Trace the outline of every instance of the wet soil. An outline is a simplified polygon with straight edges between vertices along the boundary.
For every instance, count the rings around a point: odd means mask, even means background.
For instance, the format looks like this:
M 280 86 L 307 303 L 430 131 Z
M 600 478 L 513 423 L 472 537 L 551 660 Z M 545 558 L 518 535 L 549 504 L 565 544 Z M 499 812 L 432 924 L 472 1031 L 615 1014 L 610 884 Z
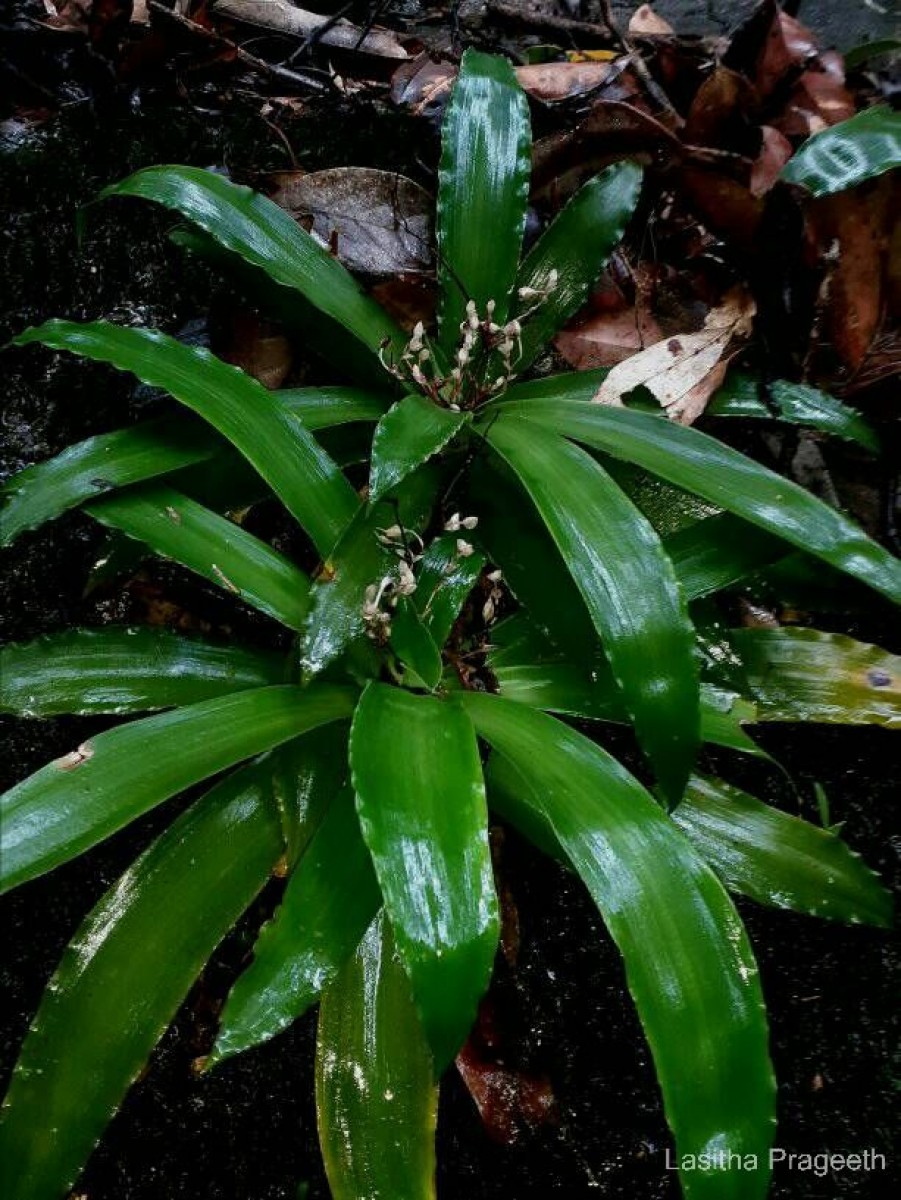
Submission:
M 549 1078 L 556 1100 L 556 1119 L 506 1147 L 491 1141 L 454 1071 L 443 1082 L 439 1141 L 439 1194 L 444 1200 L 599 1196 L 662 1200 L 679 1192 L 663 1158 L 668 1141 L 649 1056 L 623 983 L 619 958 L 581 885 L 508 834 L 502 866 L 519 913 L 521 950 L 515 972 L 502 972 L 496 998 L 514 1066 Z M 170 160 L 225 168 L 247 183 L 286 163 L 284 144 L 260 116 L 258 102 L 196 89 L 188 105 L 165 85 L 156 93 L 76 102 L 45 123 L 6 125 L 0 149 L 0 207 L 6 214 L 0 268 L 6 286 L 0 338 L 48 316 L 107 317 L 179 330 L 223 304 L 220 282 L 172 248 L 166 236 L 171 220 L 125 202 L 95 210 L 79 247 L 72 214 L 105 184 L 142 165 Z M 314 1016 L 201 1081 L 190 1064 L 210 1046 L 215 1008 L 252 944 L 254 927 L 275 897 L 268 893 L 215 954 L 88 1166 L 77 1192 L 94 1200 L 324 1200 L 328 1195 L 316 1142 L 312 1092 Z M 899 963 L 887 934 L 741 905 L 760 960 L 780 1089 L 779 1145 L 796 1152 L 883 1152 L 887 1171 L 826 1175 L 777 1173 L 773 1194 L 781 1200 L 881 1199 L 893 1194 L 890 1153 L 901 1071 L 896 1055 Z M 4 1078 L 58 955 L 84 915 L 141 848 L 188 802 L 184 797 L 165 806 L 78 861 L 15 892 L 2 906 L 5 951 L 0 1046 Z M 810 782 L 822 783 L 850 844 L 889 879 L 899 882 L 898 793 L 901 747 L 886 731 L 770 728 L 765 741 L 801 782 L 802 813 L 815 819 Z M 166 403 L 107 370 L 34 350 L 4 355 L 3 473 L 56 452 L 73 439 L 119 425 Z M 25 539 L 6 557 L 2 585 L 5 641 L 78 624 L 131 619 L 135 598 L 115 593 L 84 599 L 81 590 L 103 535 L 85 518 L 74 514 Z M 428 184 L 435 142 L 423 124 L 390 118 L 366 102 L 329 100 L 327 110 L 317 100 L 284 127 L 298 160 L 311 167 L 346 163 L 400 168 Z M 0 784 L 7 786 L 110 722 L 63 719 L 5 722 Z M 187 610 L 262 642 L 278 637 L 270 623 L 226 608 L 220 596 L 175 568 L 152 567 L 147 584 Z M 729 778 L 797 812 L 800 798 L 768 767 L 730 761 L 720 765 Z

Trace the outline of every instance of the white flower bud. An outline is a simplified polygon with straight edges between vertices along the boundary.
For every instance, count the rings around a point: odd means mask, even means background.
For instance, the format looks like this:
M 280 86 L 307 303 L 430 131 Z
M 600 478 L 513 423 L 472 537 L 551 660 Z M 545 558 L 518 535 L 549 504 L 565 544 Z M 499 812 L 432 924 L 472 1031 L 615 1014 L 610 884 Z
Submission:
M 462 519 L 461 522 L 462 527 L 468 530 L 472 530 L 477 527 L 479 519 L 477 516 L 469 516 Z
M 424 328 L 424 324 L 421 320 L 416 322 L 413 329 L 413 338 L 421 341 L 424 336 L 425 331 Z
M 461 526 L 461 519 L 459 513 L 454 513 L 447 521 L 444 526 L 444 530 L 448 532 L 458 532 Z
M 487 578 L 489 581 L 495 584 L 499 583 L 503 579 L 502 570 L 498 569 L 487 574 Z
M 462 539 L 458 539 L 456 542 L 456 549 L 458 556 L 466 558 L 470 556 L 474 553 L 474 547 L 468 542 Z
M 495 605 L 493 599 L 489 597 L 483 606 L 482 611 L 482 615 L 483 619 L 486 623 L 490 623 L 493 619 L 495 614 Z
M 489 319 L 492 317 L 496 307 L 496 301 L 493 299 L 489 299 L 486 304 L 486 314 Z
M 457 352 L 456 358 L 458 363 L 461 367 L 466 365 L 469 360 L 469 351 L 465 346 L 460 349 Z

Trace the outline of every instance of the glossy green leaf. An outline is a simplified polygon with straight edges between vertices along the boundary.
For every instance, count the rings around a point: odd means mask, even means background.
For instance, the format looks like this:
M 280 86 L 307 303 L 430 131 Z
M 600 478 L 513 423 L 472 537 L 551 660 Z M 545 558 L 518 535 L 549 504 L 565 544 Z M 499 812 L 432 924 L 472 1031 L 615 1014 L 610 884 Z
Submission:
M 341 721 L 317 728 L 313 732 L 292 741 L 274 757 L 271 781 L 272 791 L 282 822 L 285 851 L 282 865 L 287 873 L 292 871 L 324 818 L 330 801 L 346 783 L 349 776 L 348 755 L 349 725 Z
M 543 635 L 570 659 L 590 667 L 603 659 L 600 641 L 582 596 L 543 520 L 520 482 L 503 460 L 484 453 L 475 459 L 469 470 L 465 509 L 480 520 L 473 536 L 484 549 L 489 560 L 502 570 L 505 583 Z
M 18 1200 L 56 1200 L 69 1193 L 83 1164 L 213 950 L 257 894 L 283 850 L 279 820 L 268 789 L 268 763 L 260 763 L 232 774 L 196 803 L 153 843 L 100 901 L 77 932 L 45 992 L 16 1066 L 0 1125 L 0 1185 L 3 1195 Z
M 538 429 L 548 429 L 634 463 L 780 537 L 877 590 L 895 602 L 901 603 L 901 562 L 868 537 L 852 521 L 798 486 L 705 434 L 649 414 L 560 398 L 556 400 L 533 400 L 515 405 L 501 404 L 491 410 L 500 414 L 492 427 L 492 437 L 507 421 L 521 419 Z
M 627 980 L 653 1054 L 668 1121 L 675 1135 L 677 1155 L 717 1152 L 758 1156 L 756 1169 L 739 1171 L 716 1168 L 682 1172 L 681 1181 L 686 1200 L 761 1200 L 767 1194 L 769 1149 L 775 1124 L 775 1083 L 768 1056 L 766 1020 L 756 964 L 741 922 L 720 882 L 649 794 L 604 750 L 553 718 L 498 697 L 467 691 L 460 700 L 481 735 L 502 758 L 492 757 L 489 778 L 502 784 L 506 759 L 513 765 L 513 779 L 497 790 L 503 814 L 530 835 L 558 844 L 588 887 L 624 959 Z
M 671 815 L 702 857 L 714 868 L 728 887 L 761 903 L 838 920 L 887 926 L 891 925 L 892 897 L 876 876 L 836 834 L 783 812 L 718 779 L 695 775 L 690 782 L 684 799 Z
M 161 629 L 111 627 L 94 630 L 78 629 L 42 636 L 28 643 L 6 645 L 0 651 L 0 711 L 24 716 L 45 717 L 65 713 L 84 715 L 133 713 L 190 704 L 250 688 L 284 682 L 286 665 L 283 655 L 185 637 Z
M 203 702 L 133 722 L 103 732 L 14 786 L 0 798 L 0 890 L 6 891 L 71 859 L 166 799 L 232 765 L 319 726 L 347 718 L 353 710 L 354 696 L 352 689 L 325 685 L 307 689 L 291 686 L 259 688 Z
M 390 404 L 390 394 L 362 388 L 318 385 L 314 387 L 282 389 L 272 393 L 281 407 L 301 420 L 306 428 L 313 432 L 357 422 L 370 423 L 380 421 Z
M 251 462 L 310 536 L 323 556 L 332 549 L 357 507 L 356 495 L 337 467 L 302 424 L 257 381 L 198 347 L 190 347 L 156 331 L 119 327 L 103 322 L 83 324 L 50 320 L 40 327 L 28 329 L 14 341 L 20 345 L 40 343 L 112 364 L 116 369 L 131 371 L 148 384 L 162 388 L 213 425 Z
M 654 529 L 609 476 L 585 451 L 562 438 L 536 437 L 528 425 L 506 418 L 490 428 L 487 438 L 518 475 L 534 501 L 582 595 L 604 648 L 640 741 L 668 798 L 675 803 L 688 777 L 697 750 L 699 722 L 698 675 L 694 652 L 694 634 L 671 564 Z
M 374 682 L 367 687 L 357 707 L 351 730 L 350 759 L 362 832 L 371 853 L 400 954 L 412 982 L 414 996 L 440 1073 L 457 1053 L 474 1019 L 479 1000 L 488 985 L 498 938 L 498 915 L 489 847 L 484 787 L 475 734 L 468 717 L 455 702 L 419 695 Z
M 215 480 L 223 494 L 233 495 L 246 485 L 242 474 L 258 481 L 254 493 L 265 493 L 265 485 L 247 461 L 229 450 L 208 426 L 185 414 L 142 423 L 75 443 L 55 457 L 29 467 L 12 477 L 2 488 L 3 505 L 0 511 L 0 544 L 10 544 L 24 531 L 38 527 L 69 509 L 111 490 L 177 471 L 177 486 L 196 497 L 187 481 L 196 478 Z M 389 396 L 357 388 L 317 387 L 279 391 L 271 394 L 286 413 L 300 418 L 309 431 L 323 431 L 350 423 L 379 421 L 389 402 Z M 326 445 L 327 452 L 341 461 L 339 446 Z
M 901 728 L 901 658 L 872 645 L 844 636 L 806 628 L 738 629 L 731 632 L 730 639 L 741 660 L 762 721 L 810 721 L 844 724 L 878 724 L 893 728 Z
M 30 466 L 11 478 L 3 487 L 3 507 L 0 513 L 0 544 L 9 545 L 23 532 L 36 528 L 87 499 L 93 499 L 111 489 L 146 480 L 213 456 L 221 448 L 201 423 L 168 418 L 142 423 L 129 428 L 95 436 L 71 446 L 52 459 Z
M 391 620 L 390 640 L 392 648 L 402 662 L 431 690 L 435 689 L 442 678 L 443 666 L 441 652 L 410 598 L 402 596 Z
M 389 1200 L 435 1200 L 435 1138 L 438 1099 L 428 1047 L 411 997 L 409 981 L 394 948 L 389 922 L 382 915 L 372 923 L 356 952 L 323 997 L 319 1020 L 316 1061 L 316 1092 L 318 1132 L 332 1200 L 359 1200 L 363 1197 Z
M 557 283 L 543 301 L 523 300 L 513 306 L 512 314 L 521 317 L 526 310 L 535 309 L 523 322 L 522 354 L 516 363 L 516 371 L 523 372 L 576 311 L 583 305 L 615 246 L 619 243 L 638 200 L 642 177 L 642 169 L 632 162 L 622 162 L 610 166 L 583 186 L 556 217 L 522 262 L 516 280 L 517 288 L 528 288 L 540 292 L 547 291 L 551 270 L 557 271 Z
M 330 253 L 278 205 L 245 186 L 236 185 L 219 174 L 199 168 L 184 166 L 160 166 L 142 169 L 126 179 L 104 189 L 99 198 L 126 196 L 144 198 L 180 213 L 226 249 L 240 256 L 249 265 L 263 270 L 275 282 L 300 292 L 308 302 L 352 332 L 366 347 L 375 352 L 385 337 L 401 344 L 407 339 L 385 312 Z
M 805 142 L 784 167 L 781 174 L 783 180 L 804 187 L 815 196 L 831 195 L 859 185 L 869 179 L 901 166 L 901 114 L 884 104 L 866 110 L 845 121 L 816 133 Z
M 590 370 L 564 372 L 512 384 L 504 394 L 504 399 L 508 401 L 522 401 L 536 399 L 555 399 L 564 394 L 570 399 L 591 401 L 609 372 L 608 368 Z
M 103 524 L 123 531 L 161 555 L 178 562 L 292 629 L 302 630 L 309 608 L 309 578 L 288 559 L 232 521 L 213 512 L 173 489 L 160 484 L 147 484 L 87 505 L 87 511 Z
M 380 420 L 373 439 L 369 489 L 371 502 L 377 501 L 446 445 L 469 420 L 468 414 L 440 407 L 426 397 L 416 393 L 411 393 L 402 398 Z
M 489 666 L 503 697 L 528 706 L 563 715 L 620 723 L 628 720 L 621 694 L 610 671 L 595 670 L 589 673 L 575 664 L 566 662 L 520 663 L 507 662 L 497 666 L 489 655 Z M 700 738 L 701 742 L 723 746 L 759 757 L 768 757 L 742 730 L 742 721 L 754 722 L 756 715 L 755 707 L 734 694 L 703 684 L 700 693 Z
M 251 306 L 278 323 L 309 351 L 323 359 L 343 377 L 367 386 L 386 387 L 386 374 L 375 350 L 362 342 L 336 319 L 323 313 L 294 288 L 278 284 L 262 269 L 244 260 L 239 253 L 226 248 L 195 226 L 172 229 L 168 236 L 174 244 L 199 257 L 226 276 Z
M 320 673 L 350 644 L 364 634 L 363 607 L 367 586 L 379 584 L 387 575 L 397 580 L 398 558 L 379 541 L 378 531 L 400 523 L 405 530 L 417 533 L 424 528 L 436 499 L 439 480 L 428 466 L 410 476 L 386 499 L 373 505 L 362 504 L 312 587 L 312 606 L 301 651 L 301 667 L 310 676 Z
M 495 301 L 494 320 L 500 324 L 506 322 L 521 249 L 529 187 L 531 137 L 527 102 L 508 60 L 467 49 L 443 121 L 436 230 L 439 265 L 439 303 L 438 314 L 440 346 L 448 355 L 456 348 L 467 302 L 472 300 L 483 317 L 489 298 Z
M 663 539 L 664 548 L 669 556 L 686 599 L 694 601 L 731 586 L 753 573 L 785 557 L 787 548 L 782 540 L 728 513 L 722 513 L 693 523 Z
M 731 372 L 705 411 L 708 416 L 762 419 L 772 420 L 777 418 L 856 442 L 873 453 L 878 453 L 880 448 L 879 438 L 870 424 L 855 410 L 828 394 L 808 385 L 780 380 L 768 384 L 767 393 L 775 407 L 774 412 L 760 396 L 759 380 L 744 372 Z
M 426 548 L 418 565 L 418 587 L 413 599 L 421 618 L 437 646 L 444 646 L 467 598 L 477 582 L 485 563 L 485 555 L 474 549 L 470 555 L 461 555 L 457 549 L 458 533 L 446 533 L 435 538 Z
M 254 959 L 234 984 L 223 1012 L 219 1035 L 204 1069 L 210 1069 L 225 1059 L 277 1035 L 314 1004 L 356 948 L 379 907 L 381 898 L 367 849 L 361 837 L 352 790 L 346 789 L 332 804 L 309 847 L 291 875 L 280 907 L 261 931 L 254 948 Z
M 901 41 L 897 37 L 864 42 L 858 45 L 844 53 L 844 62 L 847 70 L 855 69 L 871 59 L 901 51 Z

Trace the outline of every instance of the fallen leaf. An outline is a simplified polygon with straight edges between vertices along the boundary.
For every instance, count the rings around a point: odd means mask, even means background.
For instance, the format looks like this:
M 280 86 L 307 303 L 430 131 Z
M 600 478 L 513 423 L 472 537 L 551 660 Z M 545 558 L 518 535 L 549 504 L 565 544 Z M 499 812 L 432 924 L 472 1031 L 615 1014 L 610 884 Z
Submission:
M 891 214 L 897 202 L 896 184 L 889 175 L 862 187 L 812 201 L 808 210 L 808 221 L 821 261 L 827 263 L 827 270 L 820 288 L 819 319 L 826 341 L 853 372 L 861 365 L 879 328 L 883 299 L 883 278 L 894 221 Z
M 564 359 L 578 371 L 614 366 L 637 353 L 660 338 L 661 332 L 652 316 L 633 308 L 614 313 L 593 316 L 581 321 L 557 336 L 555 346 Z
M 421 321 L 426 327 L 434 323 L 437 298 L 435 281 L 431 278 L 423 275 L 399 275 L 375 284 L 370 293 L 387 312 L 407 331 L 411 332 L 416 324 Z
M 437 121 L 442 114 L 457 72 L 455 64 L 442 60 L 435 61 L 426 52 L 401 64 L 394 73 L 391 80 L 391 98 L 394 103 L 408 108 L 416 115 Z
M 292 353 L 289 340 L 251 310 L 238 310 L 231 318 L 227 345 L 221 352 L 221 356 L 228 362 L 238 367 L 270 389 L 276 389 L 284 382 L 292 366 Z
M 366 168 L 339 167 L 308 174 L 285 172 L 274 177 L 280 186 L 272 198 L 301 222 L 351 271 L 374 276 L 429 271 L 432 266 L 432 199 L 421 186 L 398 174 Z
M 763 196 L 774 186 L 784 166 L 792 156 L 793 148 L 787 137 L 774 127 L 764 125 L 760 130 L 762 138 L 760 151 L 753 165 L 750 178 L 749 189 L 752 196 L 757 197 Z
M 609 79 L 614 70 L 612 62 L 555 62 L 515 67 L 515 73 L 522 88 L 534 99 L 549 103 L 557 102 L 583 95 L 599 87 Z
M 628 33 L 632 36 L 669 36 L 675 33 L 673 27 L 664 19 L 654 12 L 650 4 L 642 4 L 631 16 L 628 26 Z
M 624 396 L 642 385 L 653 394 L 670 418 L 684 424 L 692 424 L 703 411 L 711 395 L 721 383 L 736 343 L 746 339 L 750 333 L 755 306 L 750 294 L 740 288 L 735 288 L 726 295 L 722 304 L 710 310 L 700 331 L 664 338 L 613 368 L 594 397 L 594 402 L 622 406 Z

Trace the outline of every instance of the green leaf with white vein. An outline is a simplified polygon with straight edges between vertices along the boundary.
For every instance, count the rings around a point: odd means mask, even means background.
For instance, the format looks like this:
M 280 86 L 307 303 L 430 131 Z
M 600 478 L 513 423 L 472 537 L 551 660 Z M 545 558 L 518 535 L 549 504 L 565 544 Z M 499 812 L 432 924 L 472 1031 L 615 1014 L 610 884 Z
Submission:
M 448 1065 L 465 1039 L 490 978 L 498 937 L 498 913 L 488 841 L 486 801 L 475 732 L 467 715 L 454 701 L 416 694 L 379 683 L 371 683 L 359 701 L 352 725 L 350 759 L 362 832 L 371 853 L 385 903 L 439 1073 Z
M 601 748 L 554 718 L 497 697 L 466 691 L 460 701 L 494 752 L 488 769 L 489 785 L 500 779 L 497 798 L 492 787 L 492 805 L 528 835 L 564 854 L 590 891 L 622 955 L 628 983 L 653 1055 L 667 1119 L 675 1135 L 677 1155 L 714 1155 L 711 1170 L 683 1171 L 680 1177 L 686 1200 L 763 1200 L 768 1190 L 770 1148 L 775 1124 L 775 1082 L 768 1055 L 765 1011 L 755 961 L 741 922 L 721 883 L 643 787 Z M 756 1168 L 728 1171 L 719 1156 L 756 1155 Z M 512 764 L 512 777 L 504 781 L 505 762 Z
M 698 671 L 694 649 L 694 633 L 671 564 L 655 530 L 614 481 L 585 451 L 562 438 L 547 436 L 536 438 L 526 424 L 507 418 L 488 429 L 489 442 L 516 472 L 538 509 L 582 595 L 620 688 L 640 742 L 669 801 L 678 801 L 694 761 L 699 739 Z

